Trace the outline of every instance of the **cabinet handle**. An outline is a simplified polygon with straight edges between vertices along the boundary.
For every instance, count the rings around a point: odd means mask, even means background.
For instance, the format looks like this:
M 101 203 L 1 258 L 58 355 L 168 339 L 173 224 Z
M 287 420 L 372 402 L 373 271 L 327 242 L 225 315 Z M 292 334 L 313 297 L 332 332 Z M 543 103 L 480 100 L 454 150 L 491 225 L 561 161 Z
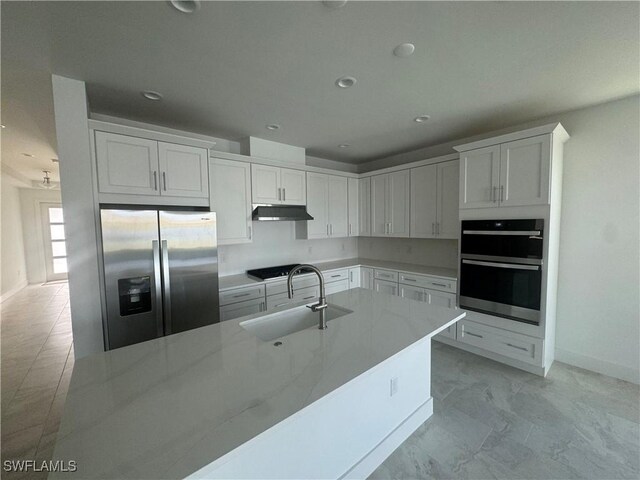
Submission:
M 315 297 L 315 295 L 311 295 L 311 296 L 304 297 L 303 300 L 311 299 Z
M 332 237 L 333 233 L 333 226 L 334 225 L 330 224 L 330 234 Z
M 252 228 L 251 226 L 247 226 L 248 238 L 248 239 L 252 239 Z
M 415 282 L 418 280 L 414 279 L 408 278 L 403 277 L 402 280 L 405 281 L 411 282 Z
M 502 184 L 500 187 L 500 202 L 503 202 L 504 200 L 504 187 Z
M 436 235 L 440 235 L 440 223 L 438 222 L 436 222 Z
M 495 203 L 498 201 L 497 198 L 497 191 L 498 187 L 494 187 L 496 186 L 492 187 L 492 198 L 491 200 L 494 204 Z
M 282 188 L 282 201 L 286 201 L 286 188 Z
M 157 191 L 158 189 L 157 175 L 157 171 L 153 171 L 154 186 L 154 190 Z
M 339 274 L 335 274 L 337 275 L 332 275 L 331 278 L 338 278 L 342 275 Z
M 440 283 L 431 282 L 432 285 L 444 287 L 449 287 L 449 285 Z
M 349 275 L 350 282 L 353 282 L 353 272 L 351 271 L 350 270 Z
M 277 198 L 279 202 L 281 199 L 281 188 L 277 188 Z
M 249 292 L 247 293 L 240 294 L 236 295 L 233 295 L 233 298 L 239 298 L 243 297 L 248 296 L 252 293 Z
M 478 334 L 476 334 L 469 332 L 464 332 L 468 335 L 479 338 L 483 338 L 483 336 Z
M 389 233 L 392 234 L 393 234 L 393 227 L 391 221 L 389 224 Z
M 167 172 L 162 172 L 163 179 L 164 191 L 167 191 L 166 173 Z
M 276 308 L 282 306 L 288 305 L 288 301 L 287 303 L 283 303 L 275 305 L 274 307 Z
M 530 351 L 527 348 L 518 346 L 508 343 L 506 343 L 506 345 L 516 349 L 521 350 L 526 352 Z

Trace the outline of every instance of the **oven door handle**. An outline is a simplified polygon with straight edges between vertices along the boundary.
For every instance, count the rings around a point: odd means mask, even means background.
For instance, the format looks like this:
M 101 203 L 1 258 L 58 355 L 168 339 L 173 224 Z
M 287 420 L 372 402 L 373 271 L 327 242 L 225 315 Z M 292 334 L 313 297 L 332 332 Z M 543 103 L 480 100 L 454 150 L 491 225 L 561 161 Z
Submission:
M 501 268 L 523 270 L 534 270 L 536 271 L 540 269 L 540 266 L 536 265 L 529 265 L 515 264 L 503 263 L 480 261 L 463 259 L 461 263 L 467 264 L 483 266 Z
M 509 236 L 541 236 L 541 230 L 523 231 L 514 231 L 498 230 L 494 231 L 488 230 L 463 230 L 461 233 L 471 235 L 486 235 Z

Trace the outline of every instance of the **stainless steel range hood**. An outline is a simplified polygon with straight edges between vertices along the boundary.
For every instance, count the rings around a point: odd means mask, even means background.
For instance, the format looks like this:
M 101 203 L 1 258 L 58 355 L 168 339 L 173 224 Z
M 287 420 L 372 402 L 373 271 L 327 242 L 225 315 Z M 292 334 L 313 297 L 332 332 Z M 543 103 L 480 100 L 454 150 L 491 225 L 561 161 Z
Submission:
M 302 221 L 313 220 L 312 216 L 307 213 L 306 206 L 300 205 L 254 205 L 254 209 L 252 213 L 252 221 Z

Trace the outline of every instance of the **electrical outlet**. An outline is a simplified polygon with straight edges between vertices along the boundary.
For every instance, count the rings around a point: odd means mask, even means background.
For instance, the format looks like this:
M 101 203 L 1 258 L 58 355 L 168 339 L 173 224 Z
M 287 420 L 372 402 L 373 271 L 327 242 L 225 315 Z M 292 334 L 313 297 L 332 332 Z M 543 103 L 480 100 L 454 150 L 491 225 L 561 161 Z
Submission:
M 313 248 L 314 247 L 310 246 L 308 248 L 308 253 L 311 254 L 312 254 Z
M 392 377 L 390 381 L 390 396 L 393 396 L 397 393 L 398 389 L 398 377 Z

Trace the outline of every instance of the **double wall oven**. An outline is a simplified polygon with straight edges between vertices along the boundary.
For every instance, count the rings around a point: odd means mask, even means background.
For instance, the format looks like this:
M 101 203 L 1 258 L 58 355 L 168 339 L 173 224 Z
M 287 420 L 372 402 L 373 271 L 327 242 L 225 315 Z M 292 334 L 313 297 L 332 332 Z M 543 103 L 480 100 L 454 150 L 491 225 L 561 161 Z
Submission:
M 543 253 L 544 221 L 540 219 L 519 219 L 515 220 L 470 220 L 461 222 L 460 288 L 459 297 L 459 304 L 461 308 L 489 314 L 531 324 L 539 324 L 541 316 L 541 291 L 543 267 Z

